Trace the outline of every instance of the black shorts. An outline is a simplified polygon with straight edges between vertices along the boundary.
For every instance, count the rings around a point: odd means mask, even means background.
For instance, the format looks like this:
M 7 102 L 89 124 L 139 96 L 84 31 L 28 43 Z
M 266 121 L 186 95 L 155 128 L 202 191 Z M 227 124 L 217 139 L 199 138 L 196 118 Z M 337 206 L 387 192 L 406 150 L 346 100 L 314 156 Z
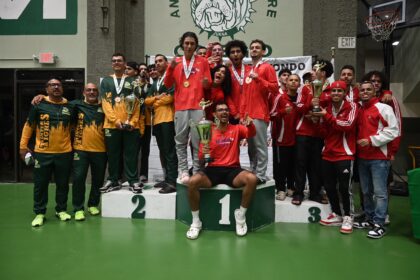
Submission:
M 211 166 L 213 167 L 206 167 L 200 170 L 199 172 L 206 175 L 209 179 L 211 182 L 213 187 L 214 186 L 220 184 L 225 184 L 230 186 L 233 187 L 233 181 L 237 175 L 243 171 L 245 170 L 240 167 L 217 167 Z

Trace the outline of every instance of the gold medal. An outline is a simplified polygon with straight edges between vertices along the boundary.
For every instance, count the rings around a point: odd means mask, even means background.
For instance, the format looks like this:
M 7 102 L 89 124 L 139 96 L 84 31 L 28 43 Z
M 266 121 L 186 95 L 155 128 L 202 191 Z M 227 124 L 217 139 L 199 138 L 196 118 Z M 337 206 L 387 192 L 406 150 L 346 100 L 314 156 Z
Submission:
M 190 85 L 189 81 L 184 81 L 183 86 L 186 88 L 188 88 Z
M 245 81 L 248 85 L 249 84 L 252 82 L 252 78 L 251 77 L 247 77 Z
M 115 102 L 118 103 L 121 101 L 121 98 L 117 96 L 116 98 L 115 96 Z

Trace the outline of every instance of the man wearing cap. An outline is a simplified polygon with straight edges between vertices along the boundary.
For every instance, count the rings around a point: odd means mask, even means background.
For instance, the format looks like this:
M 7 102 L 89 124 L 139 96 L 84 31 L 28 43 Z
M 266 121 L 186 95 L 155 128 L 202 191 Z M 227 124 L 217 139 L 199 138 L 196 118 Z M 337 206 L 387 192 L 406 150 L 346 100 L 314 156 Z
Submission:
M 346 95 L 347 84 L 343 81 L 335 81 L 330 86 L 330 95 L 331 101 L 327 108 L 321 108 L 321 112 L 312 112 L 313 119 L 321 133 L 324 139 L 324 148 L 322 152 L 322 171 L 324 186 L 331 205 L 331 214 L 326 218 L 320 221 L 320 225 L 331 226 L 341 226 L 340 231 L 342 233 L 347 234 L 352 232 L 353 222 L 351 215 L 352 207 L 351 184 L 351 180 L 356 148 L 356 134 L 357 106 L 354 102 L 350 102 L 345 99 Z M 341 205 L 339 198 L 341 196 Z M 343 211 L 340 210 L 342 205 Z

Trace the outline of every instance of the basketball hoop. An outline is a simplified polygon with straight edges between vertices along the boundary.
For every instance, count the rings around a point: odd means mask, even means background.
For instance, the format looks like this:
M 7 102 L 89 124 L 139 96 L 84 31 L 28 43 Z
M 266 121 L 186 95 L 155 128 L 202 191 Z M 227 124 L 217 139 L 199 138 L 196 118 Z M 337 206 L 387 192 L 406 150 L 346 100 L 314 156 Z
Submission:
M 387 11 L 383 11 L 375 13 L 367 17 L 365 22 L 368 28 L 371 32 L 373 39 L 379 42 L 382 41 L 387 40 L 394 29 L 395 29 L 399 16 L 397 11 L 389 10 Z

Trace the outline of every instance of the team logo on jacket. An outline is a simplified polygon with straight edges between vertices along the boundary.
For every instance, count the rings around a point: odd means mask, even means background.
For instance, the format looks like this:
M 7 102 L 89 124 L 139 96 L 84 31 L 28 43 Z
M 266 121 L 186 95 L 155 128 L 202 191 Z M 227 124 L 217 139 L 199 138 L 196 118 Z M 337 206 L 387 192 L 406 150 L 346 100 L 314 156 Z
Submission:
M 191 0 L 191 11 L 192 17 L 196 25 L 200 28 L 202 32 L 207 31 L 209 39 L 213 35 L 220 38 L 229 36 L 233 39 L 234 34 L 240 31 L 245 32 L 245 27 L 251 20 L 251 13 L 256 13 L 252 8 L 252 3 L 256 0 Z
M 62 114 L 65 115 L 70 115 L 70 112 L 68 108 L 66 107 L 65 106 L 62 110 Z

